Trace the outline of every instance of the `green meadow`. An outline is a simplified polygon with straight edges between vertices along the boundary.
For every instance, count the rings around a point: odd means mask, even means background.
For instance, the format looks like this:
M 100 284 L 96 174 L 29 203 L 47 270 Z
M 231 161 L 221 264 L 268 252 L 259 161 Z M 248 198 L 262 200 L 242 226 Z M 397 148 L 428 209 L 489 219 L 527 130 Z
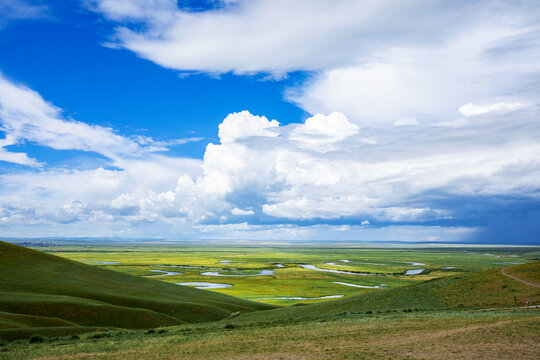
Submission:
M 20 341 L 8 343 L 0 348 L 0 354 L 5 360 L 24 359 L 121 359 L 130 360 L 159 359 L 469 359 L 536 359 L 540 351 L 538 339 L 540 323 L 537 311 L 529 310 L 500 310 L 487 312 L 466 310 L 462 311 L 433 311 L 362 314 L 351 313 L 335 315 L 316 316 L 300 321 L 289 320 L 280 322 L 244 322 L 238 319 L 194 326 L 190 325 L 147 330 L 119 330 L 97 331 L 89 334 L 51 338 L 42 338 L 31 343 Z
M 345 297 L 387 288 L 394 288 L 436 278 L 457 275 L 464 272 L 477 271 L 495 267 L 505 267 L 529 262 L 537 256 L 538 248 L 455 248 L 407 249 L 286 247 L 168 246 L 87 246 L 83 247 L 58 247 L 47 249 L 51 254 L 99 267 L 138 276 L 150 276 L 154 279 L 172 283 L 208 282 L 233 286 L 209 290 L 245 299 L 255 299 L 260 302 L 281 305 L 290 305 L 302 302 L 327 301 L 333 299 L 309 300 L 279 299 L 263 299 L 259 298 L 286 297 L 314 298 L 341 295 Z M 306 264 L 322 269 L 367 274 L 363 275 L 325 272 L 302 268 Z M 249 276 L 257 274 L 262 270 L 271 270 L 273 275 Z M 178 275 L 162 275 L 154 270 L 182 273 Z M 422 269 L 422 273 L 415 275 L 405 275 L 407 271 Z M 208 272 L 217 273 L 227 276 L 201 275 Z M 361 286 L 366 288 L 343 285 L 337 282 Z M 181 268 L 170 266 L 187 266 Z
M 80 246 L 46 248 L 46 252 L 0 242 L 0 359 L 356 359 L 533 359 L 540 355 L 540 267 L 538 248 L 429 248 L 403 249 L 298 247 Z M 180 282 L 209 282 L 233 285 L 232 287 L 208 290 L 176 285 Z M 284 297 L 311 298 L 343 294 L 340 298 L 317 300 L 265 300 L 258 297 Z M 337 273 L 301 267 L 311 264 L 319 269 L 343 271 Z M 272 271 L 271 275 L 248 276 L 262 271 Z M 374 287 L 361 288 L 342 285 L 335 282 Z M 420 274 L 406 275 L 409 270 L 422 270 Z M 230 276 L 203 275 L 206 271 Z M 183 273 L 169 275 L 151 270 Z

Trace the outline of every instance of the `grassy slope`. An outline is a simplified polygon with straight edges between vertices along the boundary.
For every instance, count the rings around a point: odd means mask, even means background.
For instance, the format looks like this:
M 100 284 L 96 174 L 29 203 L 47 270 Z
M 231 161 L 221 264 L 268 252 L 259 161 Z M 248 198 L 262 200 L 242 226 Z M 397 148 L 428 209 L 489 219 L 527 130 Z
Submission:
M 377 291 L 334 301 L 323 302 L 309 305 L 274 309 L 266 312 L 257 312 L 240 316 L 234 321 L 271 321 L 295 318 L 311 318 L 327 314 L 338 314 L 343 312 L 390 311 L 401 311 L 411 309 L 429 310 L 490 308 L 523 305 L 527 301 L 532 304 L 540 304 L 540 289 L 532 287 L 502 275 L 500 269 L 492 269 L 479 272 L 466 273 L 456 276 L 430 280 L 415 284 L 398 288 Z M 529 277 L 533 277 L 540 272 L 540 262 L 530 263 L 509 268 L 516 276 L 526 269 Z
M 192 323 L 217 320 L 224 318 L 237 311 L 247 312 L 272 308 L 272 306 L 244 300 L 213 292 L 175 285 L 155 280 L 138 277 L 98 268 L 7 243 L 0 242 L 0 311 L 11 313 L 58 318 L 78 325 L 91 326 L 111 326 L 129 328 L 145 328 L 178 324 L 185 322 Z M 4 329 L 7 322 L 4 315 L 2 322 Z
M 500 310 L 496 311 L 447 311 L 369 315 L 363 314 L 351 314 L 344 316 L 328 316 L 301 322 L 262 324 L 243 324 L 225 327 L 223 323 L 218 322 L 174 327 L 151 333 L 140 331 L 113 331 L 82 335 L 80 340 L 65 338 L 54 340 L 45 339 L 45 343 L 35 344 L 20 341 L 0 345 L 0 357 L 7 360 L 45 358 L 50 360 L 71 358 L 139 360 L 150 359 L 351 359 L 403 359 L 407 358 L 426 359 L 536 359 L 540 349 L 537 339 L 540 326 L 537 310 Z
M 537 261 L 536 263 L 533 263 L 520 266 L 515 266 L 504 270 L 509 274 L 515 276 L 525 281 L 533 283 L 540 286 L 540 273 Z
M 60 359 L 70 355 L 79 355 L 99 359 L 130 359 L 181 358 L 200 359 L 247 358 L 260 359 L 281 358 L 286 359 L 387 358 L 466 359 L 491 358 L 504 359 L 535 358 L 540 350 L 537 334 L 540 329 L 538 310 L 517 308 L 492 311 L 456 310 L 464 308 L 503 307 L 514 306 L 514 295 L 520 303 L 526 299 L 537 304 L 540 300 L 540 290 L 503 276 L 498 268 L 481 272 L 468 273 L 450 278 L 437 279 L 400 288 L 379 291 L 341 300 L 251 313 L 217 322 L 170 327 L 163 333 L 146 333 L 141 331 L 101 332 L 97 335 L 82 335 L 80 340 L 61 339 L 39 344 L 16 342 L 0 346 L 0 353 L 8 359 L 20 359 L 46 356 L 51 359 Z M 525 268 L 531 277 L 540 270 L 540 263 L 516 266 L 511 270 L 517 274 Z M 425 311 L 401 312 L 410 308 L 418 308 Z
M 30 293 L 12 293 L 0 292 L 0 309 L 6 312 L 14 314 L 25 314 L 36 318 L 35 326 L 42 327 L 37 320 L 41 317 L 50 317 L 64 320 L 73 324 L 83 326 L 141 328 L 175 325 L 182 323 L 179 319 L 154 311 L 143 308 L 133 308 L 126 306 L 120 306 L 112 305 L 102 302 L 73 297 Z
M 4 312 L 0 312 L 0 329 L 20 328 L 35 327 L 54 327 L 73 326 L 77 325 L 68 321 L 56 318 L 51 317 L 16 314 Z

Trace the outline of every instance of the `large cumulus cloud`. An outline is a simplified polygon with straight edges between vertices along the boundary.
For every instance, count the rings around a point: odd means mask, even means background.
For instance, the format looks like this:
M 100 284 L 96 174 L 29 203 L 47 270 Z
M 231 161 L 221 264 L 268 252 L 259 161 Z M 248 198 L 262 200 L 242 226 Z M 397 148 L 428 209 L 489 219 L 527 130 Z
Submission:
M 276 121 L 244 111 L 228 115 L 219 127 L 220 143 L 208 143 L 203 162 L 163 157 L 124 160 L 124 168 L 115 170 L 100 169 L 79 171 L 54 170 L 2 175 L 3 186 L 1 220 L 4 225 L 27 223 L 40 224 L 76 224 L 92 223 L 129 229 L 166 225 L 176 231 L 200 232 L 204 235 L 245 237 L 245 232 L 268 237 L 272 234 L 316 238 L 324 234 L 340 233 L 343 239 L 363 232 L 366 228 L 387 229 L 386 236 L 397 236 L 396 226 L 402 226 L 406 234 L 416 234 L 415 226 L 422 226 L 430 239 L 464 236 L 481 223 L 470 219 L 480 219 L 502 202 L 538 201 L 540 186 L 540 125 L 534 117 L 535 109 L 519 108 L 511 112 L 479 114 L 460 124 L 410 125 L 385 128 L 359 128 L 340 113 L 318 114 L 299 124 L 281 125 Z
M 458 219 L 464 215 L 459 198 L 464 202 L 474 198 L 495 198 L 505 196 L 519 196 L 534 198 L 538 197 L 540 164 L 539 124 L 530 122 L 526 112 L 513 112 L 513 123 L 508 123 L 506 117 L 484 117 L 460 127 L 429 127 L 409 126 L 406 131 L 371 129 L 360 130 L 339 113 L 327 115 L 318 114 L 304 123 L 276 127 L 277 122 L 244 111 L 229 115 L 220 126 L 221 144 L 208 144 L 203 165 L 204 174 L 196 178 L 182 177 L 174 191 L 168 193 L 173 202 L 160 200 L 158 195 L 151 198 L 164 207 L 174 206 L 201 223 L 247 222 L 254 224 L 267 222 L 336 221 L 358 224 L 368 219 L 370 223 L 419 223 L 436 220 Z
M 539 62 L 539 18 L 535 2 L 462 1 L 452 2 L 429 0 L 413 2 L 378 1 L 274 0 L 219 1 L 200 12 L 174 1 L 88 0 L 84 4 L 114 23 L 114 33 L 106 45 L 125 48 L 166 68 L 214 74 L 261 75 L 280 81 L 293 71 L 303 71 L 307 79 L 289 86 L 284 97 L 311 114 L 305 122 L 282 125 L 299 119 L 270 119 L 244 111 L 228 115 L 218 128 L 219 142 L 208 144 L 202 160 L 176 158 L 162 153 L 170 144 L 147 138 L 124 136 L 111 129 L 66 119 L 58 109 L 31 90 L 0 77 L 0 119 L 5 137 L 0 140 L 0 159 L 34 169 L 0 175 L 0 223 L 6 227 L 24 224 L 79 224 L 100 224 L 99 229 L 136 229 L 168 226 L 172 234 L 202 232 L 216 237 L 223 232 L 241 238 L 245 232 L 262 236 L 314 237 L 341 233 L 354 238 L 368 228 L 387 229 L 386 236 L 396 239 L 400 233 L 429 238 L 456 238 L 474 229 L 499 221 L 505 209 L 512 209 L 513 225 L 537 218 L 526 211 L 538 211 L 540 183 Z M 98 153 L 108 159 L 105 166 L 89 169 L 54 168 L 14 148 L 27 141 L 55 149 Z

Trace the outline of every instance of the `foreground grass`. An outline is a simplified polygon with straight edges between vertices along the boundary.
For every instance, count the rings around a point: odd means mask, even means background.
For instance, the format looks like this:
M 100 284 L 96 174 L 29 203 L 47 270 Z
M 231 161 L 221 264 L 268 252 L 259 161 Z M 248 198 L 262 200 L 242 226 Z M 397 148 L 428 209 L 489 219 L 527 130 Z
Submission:
M 6 344 L 0 348 L 0 357 L 7 359 L 85 359 L 231 359 L 361 359 L 365 358 L 382 359 L 424 358 L 435 359 L 530 359 L 537 358 L 540 353 L 540 313 L 536 310 L 498 310 L 494 311 L 450 311 L 405 313 L 328 315 L 309 321 L 288 321 L 249 323 L 239 319 L 235 322 L 227 321 L 202 325 L 189 325 L 167 328 L 166 332 L 114 331 L 82 336 L 78 339 L 63 338 L 48 342 L 33 344 L 18 342 Z
M 504 269 L 515 278 L 504 275 L 500 268 L 491 268 L 481 271 L 463 271 L 438 278 L 428 276 L 423 280 L 408 280 L 408 285 L 375 290 L 337 300 L 304 305 L 274 308 L 213 292 L 183 287 L 99 268 L 14 246 L 0 243 L 0 359 L 67 359 L 71 358 L 108 359 L 265 359 L 406 358 L 475 359 L 490 358 L 507 359 L 539 357 L 540 310 L 521 308 L 524 303 L 536 304 L 540 303 L 540 289 L 523 281 L 536 281 L 540 272 L 540 261 Z M 315 274 L 304 269 L 298 269 L 290 262 L 278 271 L 289 271 L 288 276 L 302 281 L 307 278 L 317 285 L 324 280 L 309 277 Z M 255 286 L 261 278 L 249 278 Z M 143 329 L 169 327 L 145 330 L 127 330 L 118 328 Z

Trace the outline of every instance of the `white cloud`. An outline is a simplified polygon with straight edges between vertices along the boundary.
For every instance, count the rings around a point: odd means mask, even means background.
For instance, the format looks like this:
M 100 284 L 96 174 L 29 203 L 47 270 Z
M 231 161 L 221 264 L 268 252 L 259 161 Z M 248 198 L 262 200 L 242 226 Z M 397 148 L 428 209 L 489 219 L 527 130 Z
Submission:
M 393 123 L 396 119 L 404 117 L 411 117 L 423 111 L 430 112 L 439 108 L 441 101 L 440 97 L 445 97 L 444 92 L 432 93 L 436 80 L 413 66 L 406 64 L 373 64 L 365 66 L 357 66 L 327 70 L 316 76 L 311 81 L 297 89 L 290 89 L 286 97 L 311 113 L 335 111 L 337 109 L 363 125 L 376 125 L 382 123 Z
M 143 19 L 149 21 L 157 21 L 161 22 L 167 19 L 177 8 L 177 1 L 173 0 L 139 0 L 135 1 L 129 0 L 103 0 L 97 1 L 87 0 L 83 0 L 84 3 L 95 11 L 101 12 L 115 20 L 139 20 Z
M 289 221 L 299 221 L 313 219 L 324 222 L 345 217 L 371 222 L 420 222 L 430 220 L 450 219 L 460 215 L 439 200 L 475 196 L 521 196 L 534 198 L 540 186 L 540 146 L 538 125 L 530 127 L 529 118 L 516 117 L 510 125 L 505 118 L 486 119 L 441 131 L 439 126 L 427 127 L 415 127 L 413 131 L 402 134 L 393 127 L 369 132 L 372 143 L 363 141 L 366 134 L 357 130 L 345 137 L 321 137 L 316 150 L 296 138 L 297 133 L 311 133 L 313 123 L 339 118 L 344 125 L 349 122 L 341 115 L 326 116 L 320 115 L 306 120 L 306 124 L 292 124 L 272 129 L 280 136 L 265 138 L 255 135 L 208 145 L 203 166 L 204 174 L 196 178 L 184 177 L 173 192 L 174 205 L 195 221 L 215 223 L 227 221 L 229 214 L 248 215 L 242 208 L 261 208 L 264 215 Z M 244 111 L 242 121 L 249 125 L 249 116 L 256 122 L 261 119 Z M 332 151 L 318 151 L 328 145 L 332 146 Z M 252 217 L 256 224 L 260 216 Z
M 479 21 L 496 17 L 503 21 L 510 21 L 499 16 L 507 7 L 483 2 L 454 4 L 450 10 L 443 1 L 427 1 L 408 3 L 389 1 L 329 0 L 302 0 L 293 2 L 285 0 L 252 0 L 226 1 L 216 8 L 205 11 L 195 11 L 182 7 L 178 8 L 176 1 L 90 0 L 90 8 L 119 23 L 116 34 L 120 45 L 163 66 L 181 70 L 193 70 L 211 72 L 232 72 L 239 73 L 266 72 L 284 73 L 293 70 L 317 70 L 349 64 L 365 57 L 371 57 L 371 53 L 380 49 L 382 43 L 396 45 L 441 42 L 455 33 L 466 33 L 470 24 L 477 21 L 478 13 L 483 14 Z M 147 26 L 142 29 L 138 27 L 134 30 L 129 27 L 130 22 L 141 22 Z M 438 22 L 430 21 L 435 16 Z M 512 14 L 507 11 L 506 18 Z
M 290 139 L 304 143 L 306 148 L 321 151 L 327 151 L 332 150 L 332 143 L 340 141 L 348 137 L 358 133 L 358 127 L 354 124 L 350 123 L 342 113 L 334 112 L 327 116 L 321 114 L 317 114 L 307 119 L 304 124 L 293 129 L 289 135 Z
M 113 129 L 95 125 L 91 125 L 63 117 L 61 109 L 47 102 L 36 92 L 24 86 L 13 83 L 0 74 L 0 130 L 4 132 L 6 137 L 0 144 L 2 160 L 36 167 L 39 163 L 35 160 L 31 159 L 24 153 L 12 153 L 5 150 L 5 146 L 13 145 L 22 142 L 27 141 L 58 150 L 79 150 L 99 153 L 114 161 L 116 166 L 130 158 L 137 157 L 147 153 L 167 150 L 168 146 L 184 143 L 190 141 L 199 141 L 201 138 L 178 139 L 170 141 L 157 141 L 149 137 L 140 136 L 128 137 L 116 134 Z
M 432 0 L 413 2 L 346 0 L 302 0 L 293 2 L 285 0 L 245 0 L 220 2 L 216 8 L 203 11 L 193 11 L 173 1 L 94 0 L 91 8 L 117 23 L 115 38 L 116 44 L 164 67 L 185 71 L 246 74 L 268 73 L 280 80 L 289 72 L 298 70 L 313 71 L 305 82 L 287 90 L 285 97 L 311 114 L 341 112 L 353 123 L 363 126 L 405 125 L 454 121 L 459 107 L 466 103 L 538 103 L 539 91 L 533 80 L 539 75 L 540 37 L 539 19 L 534 2 L 497 2 L 480 0 L 454 3 L 450 8 L 445 1 Z
M 510 111 L 522 108 L 526 105 L 519 103 L 504 103 L 504 102 L 492 104 L 480 105 L 476 105 L 471 102 L 466 104 L 459 107 L 458 111 L 463 115 L 468 117 L 477 115 L 486 114 L 492 112 L 506 111 Z
M 231 212 L 234 216 L 235 215 L 243 216 L 252 215 L 256 213 L 252 210 L 244 210 L 237 208 L 235 208 L 231 210 Z
M 8 22 L 13 20 L 26 19 L 32 19 L 46 17 L 48 14 L 48 7 L 45 5 L 33 3 L 31 1 L 23 0 L 3 0 L 0 4 L 0 27 L 4 26 Z
M 41 164 L 34 159 L 27 156 L 29 155 L 23 153 L 6 151 L 6 150 L 0 147 L 0 161 L 3 161 L 17 164 L 30 166 L 35 168 Z
M 337 111 L 343 112 L 352 122 L 365 126 L 409 125 L 453 120 L 458 115 L 457 108 L 473 99 L 484 102 L 500 103 L 489 111 L 518 109 L 520 102 L 538 103 L 538 90 L 527 83 L 540 72 L 540 65 L 530 60 L 539 55 L 538 46 L 532 46 L 525 50 L 530 56 L 510 59 L 489 55 L 491 50 L 501 44 L 512 43 L 512 39 L 526 36 L 535 31 L 507 26 L 492 26 L 485 25 L 471 29 L 469 33 L 454 37 L 439 45 L 389 47 L 374 54 L 372 59 L 344 67 L 332 68 L 322 71 L 303 84 L 288 90 L 286 97 L 310 113 Z M 461 108 L 464 112 L 485 111 L 471 104 Z
M 261 136 L 274 137 L 278 134 L 266 130 L 279 126 L 279 122 L 275 120 L 270 121 L 265 117 L 253 116 L 247 111 L 241 111 L 243 112 L 229 114 L 219 126 L 219 137 L 221 142 L 224 143 L 234 142 L 236 140 L 252 136 Z
M 449 121 L 443 121 L 437 122 L 433 124 L 435 126 L 444 128 L 445 127 L 456 128 L 463 127 L 469 124 L 469 120 L 466 118 L 459 118 Z
M 406 133 L 399 127 L 358 130 L 341 114 L 311 118 L 302 123 L 268 128 L 269 121 L 245 112 L 228 116 L 225 128 L 235 129 L 234 118 L 247 127 L 246 132 L 239 130 L 219 144 L 209 144 L 201 167 L 199 161 L 152 155 L 143 159 L 122 159 L 122 170 L 95 169 L 82 171 L 53 169 L 0 175 L 1 220 L 7 232 L 25 222 L 42 228 L 47 224 L 93 223 L 101 229 L 125 228 L 129 234 L 156 230 L 153 224 L 161 224 L 160 231 L 176 231 L 191 233 L 194 225 L 207 236 L 270 238 L 272 234 L 284 238 L 313 238 L 334 232 L 347 233 L 339 238 L 372 234 L 359 231 L 371 224 L 414 223 L 460 217 L 460 207 L 448 206 L 448 201 L 454 202 L 461 198 L 511 196 L 534 199 L 540 188 L 540 125 L 531 122 L 527 114 L 512 115 L 512 123 L 505 117 L 481 117 L 475 122 L 452 128 L 412 126 Z M 313 134 L 315 128 L 321 134 L 334 134 L 320 137 L 317 149 L 297 139 L 298 134 Z M 311 221 L 322 226 L 338 219 L 342 225 L 327 228 L 292 225 L 297 222 Z M 460 235 L 430 231 L 421 234 L 422 238 L 437 236 L 443 239 L 455 238 Z M 394 239 L 399 233 L 399 226 L 379 233 Z M 337 129 L 349 129 L 342 133 L 323 122 L 339 119 Z M 236 224 L 234 218 L 246 216 L 244 223 Z M 342 232 L 343 221 L 352 228 Z M 262 225 L 268 218 L 277 225 Z M 261 132 L 271 131 L 271 136 L 261 136 Z M 327 145 L 332 147 L 330 151 L 319 151 Z
M 169 146 L 201 139 L 177 139 L 169 141 L 158 141 L 148 137 L 128 137 L 117 134 L 112 129 L 64 118 L 60 109 L 47 102 L 36 92 L 24 86 L 17 85 L 0 75 L 0 129 L 6 136 L 0 140 L 0 160 L 27 166 L 35 169 L 13 170 L 0 175 L 0 207 L 4 208 L 3 224 L 25 222 L 32 223 L 61 223 L 79 221 L 113 221 L 124 220 L 154 221 L 161 216 L 166 217 L 175 211 L 170 209 L 172 201 L 167 191 L 174 187 L 180 176 L 198 177 L 202 172 L 201 161 L 196 159 L 176 158 L 154 153 L 165 150 Z M 25 141 L 58 150 L 78 150 L 98 153 L 108 158 L 106 165 L 114 168 L 105 168 L 101 165 L 86 169 L 71 168 L 67 166 L 53 167 L 29 157 L 26 153 L 10 151 L 8 147 L 14 145 L 24 145 Z
M 177 186 L 179 177 L 183 176 L 198 177 L 201 173 L 201 162 L 198 160 L 152 156 L 145 159 L 140 159 L 122 162 L 123 168 L 115 170 L 100 168 L 84 170 L 49 168 L 37 172 L 33 171 L 16 172 L 0 175 L 0 197 L 6 197 L 1 203 L 33 206 L 42 213 L 54 213 L 65 205 L 80 202 L 87 205 L 87 209 L 92 209 L 107 212 L 109 207 L 116 212 L 123 209 L 137 207 L 142 209 L 162 207 L 166 209 L 170 207 L 170 189 Z M 144 215 L 138 217 L 144 220 Z
M 41 164 L 36 160 L 32 158 L 28 157 L 28 155 L 24 153 L 12 152 L 5 150 L 3 147 L 13 145 L 17 143 L 16 137 L 11 134 L 6 134 L 5 138 L 0 140 L 0 161 L 4 161 L 34 167 L 39 167 Z
M 340 1 L 307 1 L 263 0 L 230 2 L 224 7 L 210 11 L 192 12 L 175 8 L 171 1 L 155 2 L 145 1 L 141 7 L 136 1 L 116 0 L 97 0 L 93 8 L 110 19 L 124 23 L 137 20 L 148 25 L 147 31 L 134 31 L 126 27 L 117 27 L 117 36 L 121 45 L 163 66 L 183 70 L 195 70 L 211 72 L 224 72 L 247 73 L 261 71 L 281 73 L 296 69 L 317 69 L 324 65 L 341 61 L 348 55 L 332 51 L 326 48 L 346 38 L 352 45 L 359 35 L 371 35 L 369 28 L 371 16 L 381 8 L 385 9 L 389 6 L 378 2 Z M 347 54 L 354 57 L 354 49 Z
M 209 238 L 231 239 L 236 241 L 240 244 L 251 243 L 256 239 L 261 240 L 272 240 L 277 242 L 268 245 L 283 244 L 278 241 L 287 240 L 320 240 L 339 244 L 340 241 L 371 241 L 376 242 L 387 241 L 415 242 L 424 240 L 431 241 L 461 241 L 463 237 L 474 233 L 478 229 L 462 227 L 416 226 L 399 226 L 377 227 L 342 225 L 313 225 L 307 226 L 285 225 L 250 225 L 246 223 L 238 224 L 216 225 L 197 226 L 203 235 Z
M 208 144 L 203 161 L 178 159 L 151 153 L 171 145 L 145 137 L 125 137 L 110 129 L 64 118 L 60 110 L 33 91 L 0 77 L 0 116 L 5 139 L 0 145 L 0 159 L 38 168 L 29 171 L 0 175 L 0 218 L 3 225 L 89 222 L 107 229 L 121 226 L 129 232 L 136 228 L 185 231 L 193 226 L 211 236 L 227 231 L 227 236 L 250 237 L 314 238 L 338 231 L 355 236 L 374 236 L 396 239 L 406 233 L 412 238 L 449 239 L 450 229 L 389 227 L 379 230 L 367 224 L 410 223 L 456 218 L 470 206 L 455 205 L 460 201 L 480 202 L 492 198 L 537 199 L 540 188 L 540 125 L 538 121 L 539 31 L 536 4 L 486 1 L 460 2 L 449 7 L 445 1 L 397 2 L 393 1 L 253 0 L 226 1 L 210 11 L 188 11 L 175 1 L 89 0 L 90 7 L 118 24 L 112 42 L 162 66 L 183 71 L 247 74 L 264 73 L 280 79 L 294 70 L 312 71 L 306 81 L 287 91 L 285 97 L 313 115 L 302 124 L 284 125 L 246 111 L 230 114 L 219 127 L 219 144 Z M 40 162 L 23 153 L 11 152 L 9 146 L 26 141 L 53 148 L 93 151 L 110 158 L 116 169 L 98 168 L 83 170 L 39 168 Z M 296 226 L 292 223 L 316 223 L 312 226 Z M 516 111 L 519 104 L 528 104 L 522 111 Z
M 116 134 L 111 129 L 62 118 L 60 109 L 48 103 L 36 92 L 23 86 L 16 85 L 0 75 L 0 120 L 3 131 L 18 140 L 26 140 L 58 150 L 72 149 L 97 152 L 111 158 L 115 158 L 121 155 L 136 154 L 144 151 L 143 147 L 134 141 Z
M 392 124 L 395 126 L 402 126 L 415 125 L 419 125 L 419 123 L 415 117 L 406 117 L 404 118 L 399 118 Z

